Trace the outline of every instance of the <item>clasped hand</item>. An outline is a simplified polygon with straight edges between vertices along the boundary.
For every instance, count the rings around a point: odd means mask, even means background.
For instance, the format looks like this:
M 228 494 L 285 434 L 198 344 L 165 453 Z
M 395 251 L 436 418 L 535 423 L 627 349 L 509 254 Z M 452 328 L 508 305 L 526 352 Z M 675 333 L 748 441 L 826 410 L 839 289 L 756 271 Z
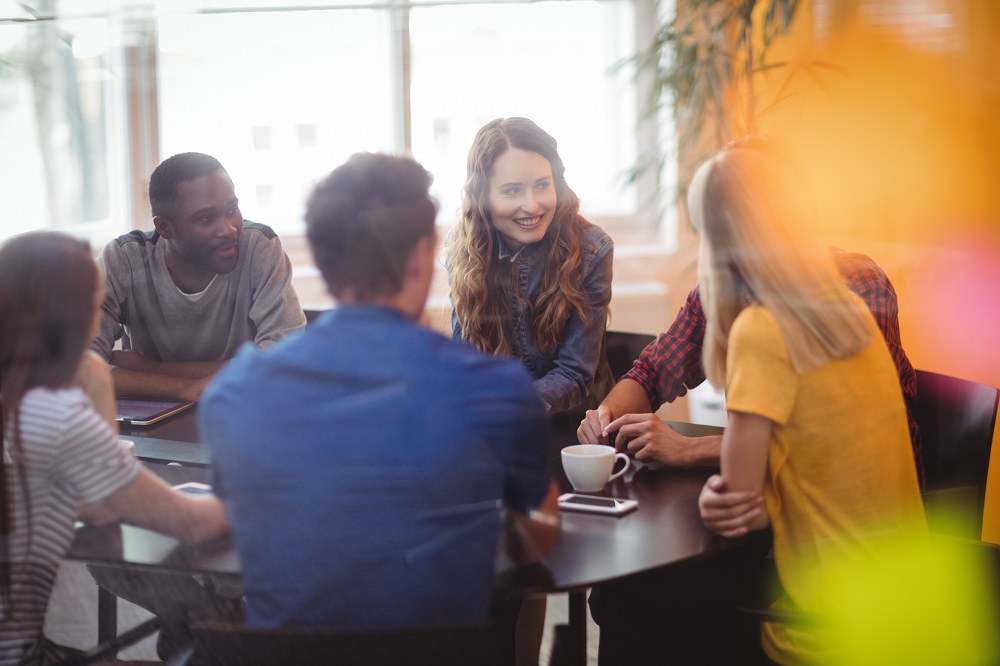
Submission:
M 642 462 L 656 461 L 672 466 L 684 467 L 690 464 L 689 447 L 685 438 L 677 433 L 653 413 L 633 413 L 614 418 L 607 406 L 601 405 L 595 410 L 588 410 L 577 431 L 578 439 L 581 443 L 591 443 L 610 444 L 612 435 L 617 449 L 629 453 Z
M 722 476 L 715 474 L 708 479 L 701 492 L 698 502 L 701 517 L 706 526 L 712 531 L 724 537 L 733 538 L 743 536 L 753 529 L 758 529 L 752 524 L 759 521 L 761 514 L 765 511 L 763 499 L 759 493 L 748 491 L 727 491 L 725 481 Z

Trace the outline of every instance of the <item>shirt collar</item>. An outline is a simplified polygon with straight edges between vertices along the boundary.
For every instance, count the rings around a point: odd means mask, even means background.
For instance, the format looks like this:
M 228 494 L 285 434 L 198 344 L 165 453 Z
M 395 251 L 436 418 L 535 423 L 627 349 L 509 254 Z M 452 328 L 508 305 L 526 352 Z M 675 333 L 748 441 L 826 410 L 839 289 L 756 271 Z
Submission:
M 522 246 L 517 252 L 513 253 L 510 250 L 502 234 L 494 229 L 495 236 L 497 240 L 498 250 L 498 259 L 503 260 L 508 260 L 512 263 L 519 262 L 528 265 L 532 265 L 545 255 L 548 244 L 548 234 L 541 241 Z

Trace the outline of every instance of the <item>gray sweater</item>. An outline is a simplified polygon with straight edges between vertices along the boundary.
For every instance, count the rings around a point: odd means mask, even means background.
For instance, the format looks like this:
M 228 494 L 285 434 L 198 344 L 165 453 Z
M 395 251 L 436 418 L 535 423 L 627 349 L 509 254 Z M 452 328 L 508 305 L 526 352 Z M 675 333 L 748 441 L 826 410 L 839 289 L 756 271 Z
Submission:
M 240 236 L 238 265 L 232 273 L 218 275 L 197 301 L 193 301 L 179 291 L 171 278 L 164 259 L 164 243 L 157 232 L 132 231 L 108 243 L 97 259 L 105 271 L 106 289 L 100 332 L 91 345 L 99 353 L 109 359 L 116 339 L 122 338 L 122 349 L 137 352 L 155 361 L 221 361 L 230 359 L 243 343 L 251 340 L 258 348 L 266 348 L 293 331 L 304 327 L 306 320 L 291 284 L 291 264 L 276 234 L 268 226 L 246 221 Z

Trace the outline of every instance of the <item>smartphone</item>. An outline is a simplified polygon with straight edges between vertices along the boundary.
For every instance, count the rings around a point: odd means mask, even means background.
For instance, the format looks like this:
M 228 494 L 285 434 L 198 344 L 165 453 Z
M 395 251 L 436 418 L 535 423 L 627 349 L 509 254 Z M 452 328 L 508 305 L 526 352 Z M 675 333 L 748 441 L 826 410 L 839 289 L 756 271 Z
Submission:
M 559 509 L 619 516 L 637 509 L 638 504 L 636 500 L 605 497 L 572 493 L 565 493 L 558 498 Z
M 212 486 L 203 483 L 193 482 L 188 482 L 173 487 L 174 490 L 190 495 L 204 495 L 212 493 Z

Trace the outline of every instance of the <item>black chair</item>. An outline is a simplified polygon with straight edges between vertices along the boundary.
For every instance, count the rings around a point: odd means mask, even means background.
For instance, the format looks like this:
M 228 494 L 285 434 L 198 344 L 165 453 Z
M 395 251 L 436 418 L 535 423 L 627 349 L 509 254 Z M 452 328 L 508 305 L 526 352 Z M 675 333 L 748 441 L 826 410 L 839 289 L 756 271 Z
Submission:
M 976 539 L 980 538 L 988 469 L 1000 394 L 997 388 L 962 379 L 917 369 L 917 396 L 914 417 L 920 429 L 926 484 L 924 499 L 929 524 L 934 532 Z
M 263 629 L 231 624 L 206 623 L 192 626 L 193 644 L 188 660 L 178 662 L 193 666 L 282 666 L 286 664 L 301 666 L 453 666 L 483 665 L 494 666 L 499 664 L 497 634 L 490 625 L 408 630 L 353 632 L 299 628 Z
M 657 338 L 653 335 L 615 331 L 607 331 L 605 339 L 606 355 L 612 375 L 616 381 L 631 369 L 634 362 L 649 343 Z
M 311 325 L 318 317 L 328 311 L 324 309 L 303 309 L 307 322 L 307 326 Z
M 56 666 L 81 666 L 93 664 L 100 664 L 108 660 L 113 660 L 118 652 L 152 635 L 161 628 L 163 623 L 160 617 L 154 617 L 126 631 L 110 640 L 102 642 L 98 645 L 84 652 L 80 655 L 60 661 Z M 135 666 L 150 665 L 160 662 L 134 661 Z

